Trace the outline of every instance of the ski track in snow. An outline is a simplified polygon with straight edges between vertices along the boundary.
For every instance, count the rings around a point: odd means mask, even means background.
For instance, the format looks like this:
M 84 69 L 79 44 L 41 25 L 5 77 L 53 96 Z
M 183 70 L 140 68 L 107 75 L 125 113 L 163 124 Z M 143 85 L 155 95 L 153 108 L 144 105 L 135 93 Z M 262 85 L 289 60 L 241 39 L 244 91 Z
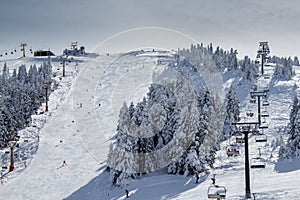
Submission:
M 211 174 L 217 174 L 217 184 L 227 186 L 227 199 L 233 200 L 244 199 L 244 146 L 240 145 L 240 156 L 227 158 L 226 151 L 229 141 L 221 143 L 221 150 L 217 152 L 215 167 L 210 173 L 200 178 L 200 184 L 195 184 L 194 178 L 175 175 L 167 175 L 162 171 L 155 172 L 133 181 L 125 188 L 115 188 L 110 186 L 109 174 L 104 169 L 110 142 L 110 138 L 114 133 L 117 122 L 119 109 L 125 100 L 128 104 L 131 100 L 137 102 L 145 94 L 150 83 L 155 65 L 156 57 L 146 54 L 138 57 L 138 62 L 130 54 L 119 59 L 118 55 L 100 56 L 95 59 L 89 59 L 79 64 L 79 74 L 77 74 L 78 69 L 72 64 L 66 68 L 67 76 L 61 80 L 59 89 L 51 94 L 49 104 L 49 113 L 34 116 L 36 124 L 20 133 L 23 138 L 29 137 L 29 142 L 20 144 L 22 150 L 30 146 L 34 148 L 27 153 L 27 168 L 24 168 L 22 158 L 16 161 L 16 171 L 4 175 L 4 182 L 0 187 L 0 198 L 8 200 L 31 199 L 67 199 L 71 200 L 92 199 L 106 200 L 111 199 L 117 200 L 125 199 L 125 189 L 129 189 L 130 199 L 137 200 L 178 199 L 182 200 L 207 199 L 207 189 L 210 185 Z M 269 137 L 267 143 L 255 143 L 255 137 L 251 135 L 249 140 L 250 158 L 257 156 L 259 147 L 263 156 L 267 161 L 265 169 L 251 169 L 251 192 L 256 194 L 257 199 L 297 199 L 300 194 L 298 185 L 300 177 L 299 162 L 290 162 L 293 166 L 289 169 L 283 170 L 284 163 L 277 163 L 278 148 L 274 149 L 271 145 L 272 141 L 282 135 L 286 139 L 284 127 L 288 124 L 290 108 L 294 94 L 298 92 L 293 89 L 294 82 L 299 86 L 300 72 L 299 66 L 295 68 L 297 74 L 292 80 L 274 82 L 272 78 L 273 67 L 266 67 L 266 73 L 272 76 L 269 80 L 261 76 L 256 83 L 260 88 L 270 86 L 268 113 L 271 115 L 267 120 L 270 128 L 263 132 Z M 237 93 L 241 101 L 241 115 L 245 114 L 250 108 L 254 113 L 258 107 L 249 103 L 251 83 L 244 85 L 237 85 Z M 21 64 L 20 60 L 11 60 L 6 63 L 10 69 L 16 68 Z M 37 63 L 34 59 L 25 59 L 25 63 L 28 68 L 30 64 Z M 236 80 L 227 75 L 228 84 Z M 53 62 L 53 70 L 59 66 L 59 62 Z M 62 166 L 63 159 L 67 161 L 67 166 Z

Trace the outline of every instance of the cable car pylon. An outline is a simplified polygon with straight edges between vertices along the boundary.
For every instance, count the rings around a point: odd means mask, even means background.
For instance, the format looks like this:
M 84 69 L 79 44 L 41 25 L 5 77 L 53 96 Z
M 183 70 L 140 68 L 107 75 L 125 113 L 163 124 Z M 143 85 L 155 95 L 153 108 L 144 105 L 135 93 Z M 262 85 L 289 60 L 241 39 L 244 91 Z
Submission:
M 22 55 L 22 57 L 25 57 L 25 47 L 28 45 L 26 43 L 22 43 L 20 44 Z

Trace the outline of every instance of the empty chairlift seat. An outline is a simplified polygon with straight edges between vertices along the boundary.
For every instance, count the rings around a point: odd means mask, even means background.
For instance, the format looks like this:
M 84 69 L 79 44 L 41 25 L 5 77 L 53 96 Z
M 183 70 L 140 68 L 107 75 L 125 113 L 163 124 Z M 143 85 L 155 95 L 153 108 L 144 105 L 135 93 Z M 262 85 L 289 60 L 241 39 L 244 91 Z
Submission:
M 263 106 L 269 106 L 269 102 L 266 100 L 265 99 L 262 103 Z
M 208 187 L 208 193 L 207 191 L 208 196 L 208 199 L 225 199 L 226 197 L 226 188 L 223 186 L 213 185 Z
M 269 114 L 265 111 L 264 110 L 261 114 L 261 117 L 269 117 Z
M 255 141 L 258 142 L 267 142 L 267 136 L 264 134 L 260 134 L 262 135 L 258 135 L 255 137 Z
M 265 159 L 264 159 L 260 157 L 255 157 L 257 158 L 253 158 L 251 159 L 251 163 L 250 167 L 253 168 L 265 168 Z
M 267 129 L 268 128 L 268 124 L 267 123 L 263 123 L 258 127 L 261 129 Z

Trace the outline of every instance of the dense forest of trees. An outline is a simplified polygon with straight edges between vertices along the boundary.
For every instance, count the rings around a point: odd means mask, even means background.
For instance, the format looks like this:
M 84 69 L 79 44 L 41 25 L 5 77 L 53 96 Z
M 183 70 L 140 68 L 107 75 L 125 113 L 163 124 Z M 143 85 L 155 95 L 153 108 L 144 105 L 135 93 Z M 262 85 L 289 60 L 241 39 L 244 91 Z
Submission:
M 7 146 L 7 141 L 11 140 L 15 140 L 17 136 L 17 131 L 31 124 L 31 115 L 36 113 L 38 109 L 45 100 L 46 99 L 45 94 L 44 84 L 51 82 L 52 68 L 50 63 L 43 63 L 39 68 L 35 65 L 29 67 L 31 68 L 26 69 L 25 65 L 21 65 L 18 70 L 15 69 L 11 74 L 7 65 L 5 63 L 4 65 L 2 73 L 0 77 L 0 96 L 1 94 L 0 103 L 0 148 Z
M 135 105 L 132 102 L 128 107 L 126 103 L 122 106 L 117 130 L 111 150 L 115 146 L 119 146 L 127 152 L 144 153 L 148 153 L 162 148 L 176 137 L 176 131 L 181 124 L 179 114 L 181 111 L 176 102 L 176 99 L 172 93 L 159 85 L 151 84 L 148 95 L 140 102 Z M 206 87 L 197 92 L 198 97 L 197 104 L 197 118 L 197 130 L 191 143 L 185 152 L 177 159 L 172 161 L 166 168 L 169 174 L 193 175 L 207 170 L 214 165 L 215 154 L 219 147 L 219 142 L 232 136 L 232 134 L 236 127 L 232 126 L 232 122 L 238 122 L 240 119 L 240 114 L 239 101 L 235 89 L 235 85 L 231 85 L 227 90 L 224 102 L 220 102 L 217 95 L 210 92 Z M 247 56 L 240 60 L 237 59 L 238 52 L 233 49 L 226 51 L 219 47 L 213 48 L 212 43 L 206 47 L 201 44 L 193 45 L 188 49 L 178 49 L 178 55 L 186 62 L 179 62 L 178 67 L 182 66 L 187 68 L 191 64 L 196 70 L 187 74 L 195 73 L 203 68 L 212 73 L 218 72 L 222 73 L 231 72 L 240 75 L 239 82 L 250 81 L 255 81 L 259 73 L 259 65 L 257 64 Z M 298 113 L 299 102 L 294 104 L 291 116 L 291 123 L 290 136 L 287 146 L 280 149 L 280 158 L 295 157 L 299 157 L 300 124 L 300 110 Z M 269 61 L 275 63 L 274 78 L 289 80 L 294 76 L 293 65 L 299 66 L 299 61 L 297 57 L 292 58 L 281 58 L 274 56 L 269 59 Z M 108 170 L 112 173 L 112 185 L 122 185 L 127 183 L 130 178 L 135 178 L 141 174 L 133 171 L 130 173 L 118 169 L 114 169 L 108 166 Z M 158 121 L 160 131 L 154 132 L 158 130 L 148 125 L 154 124 L 149 109 L 157 101 L 164 108 Z M 139 132 L 148 132 L 155 133 L 153 137 L 141 138 L 134 137 L 130 132 L 138 135 Z M 160 162 L 149 157 L 147 162 L 144 157 L 141 162 L 155 163 Z M 116 162 L 122 163 L 129 168 L 127 157 L 124 157 L 124 159 Z
M 160 85 L 152 84 L 146 97 L 140 102 L 135 105 L 131 102 L 129 106 L 125 103 L 121 109 L 118 123 L 117 132 L 114 138 L 114 142 L 111 148 L 109 158 L 112 157 L 114 147 L 118 146 L 128 152 L 137 153 L 147 153 L 158 150 L 168 144 L 176 135 L 181 122 L 180 114 L 182 111 L 173 93 Z M 197 129 L 191 143 L 185 152 L 177 159 L 172 161 L 167 167 L 167 172 L 172 174 L 193 175 L 207 170 L 213 166 L 216 151 L 218 148 L 218 143 L 222 137 L 224 111 L 223 102 L 206 88 L 202 87 L 197 93 L 197 113 L 193 114 L 197 124 Z M 238 64 L 236 56 L 236 52 L 232 48 L 228 53 L 218 47 L 214 59 L 219 60 L 219 66 L 214 65 L 214 60 L 212 59 L 213 51 L 212 45 L 206 48 L 201 45 L 192 46 L 190 50 L 181 50 L 180 54 L 189 59 L 182 59 L 177 66 L 178 70 L 187 76 L 192 76 L 193 73 L 197 78 L 191 78 L 192 80 L 201 79 L 194 68 L 206 67 L 213 72 L 219 71 L 228 64 L 232 70 L 238 69 Z M 130 173 L 108 166 L 108 170 L 112 173 L 112 185 L 122 185 L 127 183 L 128 179 L 135 178 L 141 173 L 133 171 Z M 154 124 L 150 108 L 157 104 L 161 105 L 164 109 Z M 117 161 L 119 165 L 127 166 L 132 158 L 125 156 L 119 156 L 123 159 Z M 139 135 L 146 132 L 155 133 L 153 137 L 139 138 L 132 135 Z M 135 157 L 144 163 L 155 163 L 160 161 L 156 161 L 151 157 L 147 158 L 151 160 L 143 160 L 140 155 Z M 196 89 L 198 87 L 196 82 L 192 82 Z M 194 69 L 190 70 L 191 62 Z M 183 95 L 188 96 L 189 94 L 183 92 Z M 119 151 L 118 153 L 124 155 L 126 154 Z M 227 98 L 233 98 L 232 95 Z M 175 67 L 173 64 L 169 66 Z M 109 162 L 115 162 L 110 160 Z

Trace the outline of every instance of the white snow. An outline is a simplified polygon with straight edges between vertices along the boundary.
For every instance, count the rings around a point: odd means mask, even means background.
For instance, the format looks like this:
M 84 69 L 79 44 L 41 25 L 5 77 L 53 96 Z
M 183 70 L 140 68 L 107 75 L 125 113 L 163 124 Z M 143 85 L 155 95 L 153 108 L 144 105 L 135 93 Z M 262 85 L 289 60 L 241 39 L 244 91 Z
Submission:
M 50 95 L 49 112 L 34 116 L 34 126 L 20 132 L 21 138 L 20 146 L 18 151 L 20 156 L 15 163 L 16 170 L 10 173 L 4 170 L 3 182 L 0 186 L 0 198 L 7 200 L 32 199 L 41 199 L 45 200 L 62 199 L 78 200 L 87 199 L 125 199 L 125 189 L 129 190 L 130 199 L 154 199 L 182 199 L 186 200 L 201 199 L 207 199 L 207 190 L 211 183 L 212 174 L 216 174 L 217 184 L 225 186 L 227 190 L 227 199 L 244 199 L 245 190 L 244 179 L 244 149 L 241 143 L 240 148 L 240 156 L 227 158 L 226 150 L 231 141 L 223 142 L 218 152 L 214 169 L 200 177 L 200 183 L 196 185 L 194 177 L 185 177 L 177 175 L 167 175 L 164 170 L 157 171 L 132 181 L 126 188 L 119 188 L 111 187 L 108 173 L 104 171 L 111 138 L 115 132 L 119 112 L 124 100 L 128 103 L 132 101 L 137 102 L 145 95 L 153 77 L 154 69 L 159 70 L 157 60 L 162 57 L 171 59 L 173 54 L 164 52 L 163 54 L 147 52 L 133 59 L 133 55 L 124 55 L 120 59 L 118 55 L 103 55 L 78 62 L 78 66 L 73 62 L 66 67 L 66 76 L 60 80 L 62 70 L 58 70 L 56 79 L 60 82 L 59 88 Z M 256 84 L 261 88 L 269 87 L 270 91 L 269 96 L 269 128 L 264 132 L 269 140 L 265 143 L 255 143 L 255 137 L 250 136 L 250 158 L 257 157 L 259 147 L 263 157 L 266 161 L 266 169 L 251 169 L 251 192 L 255 193 L 256 199 L 297 199 L 300 195 L 299 183 L 300 177 L 300 160 L 277 162 L 278 148 L 271 145 L 273 140 L 282 135 L 285 139 L 284 131 L 289 119 L 290 106 L 292 102 L 294 94 L 299 91 L 294 89 L 294 84 L 300 85 L 300 67 L 295 67 L 297 75 L 290 81 L 276 81 L 272 79 L 273 69 L 271 65 L 266 68 L 266 73 L 270 75 L 270 80 L 260 76 Z M 249 92 L 253 83 L 242 85 L 237 85 L 237 93 L 241 102 L 242 116 L 250 109 L 255 113 L 257 106 L 249 103 Z M 42 62 L 33 58 L 25 58 L 7 61 L 8 68 L 13 69 L 24 63 L 28 68 L 31 64 Z M 237 76 L 228 74 L 224 79 L 227 86 L 236 82 Z M 52 61 L 53 71 L 61 65 L 57 60 Z M 67 166 L 61 166 L 65 159 Z M 1 156 L 9 156 L 2 151 Z M 27 167 L 23 166 L 25 160 Z M 7 161 L 1 165 L 7 165 Z M 23 142 L 27 138 L 27 143 Z

